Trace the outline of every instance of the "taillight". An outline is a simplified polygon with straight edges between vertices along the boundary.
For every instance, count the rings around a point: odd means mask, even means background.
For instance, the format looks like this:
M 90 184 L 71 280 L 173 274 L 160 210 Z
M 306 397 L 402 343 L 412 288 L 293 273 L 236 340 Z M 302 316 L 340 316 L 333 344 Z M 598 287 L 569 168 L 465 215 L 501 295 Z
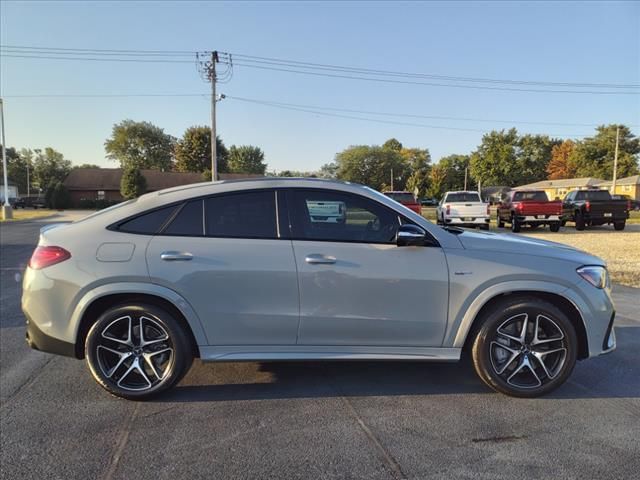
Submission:
M 513 204 L 515 210 L 520 211 L 522 210 L 522 204 L 519 202 L 517 202 Z
M 450 205 L 446 205 L 446 214 L 449 215 L 450 215 Z
M 38 246 L 34 251 L 29 262 L 29 267 L 33 269 L 42 269 L 64 261 L 71 258 L 71 254 L 63 248 L 55 246 Z
M 586 201 L 585 206 L 586 211 L 589 212 L 590 210 L 590 202 L 588 201 Z

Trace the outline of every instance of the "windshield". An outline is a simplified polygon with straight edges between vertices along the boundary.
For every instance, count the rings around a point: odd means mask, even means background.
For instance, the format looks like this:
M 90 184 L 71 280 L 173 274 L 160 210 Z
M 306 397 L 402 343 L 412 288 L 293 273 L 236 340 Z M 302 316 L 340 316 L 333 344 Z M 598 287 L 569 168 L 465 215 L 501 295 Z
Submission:
M 606 201 L 611 200 L 611 196 L 609 192 L 605 190 L 597 190 L 593 191 L 579 191 L 576 195 L 576 200 L 602 201 Z
M 406 192 L 386 192 L 385 195 L 400 203 L 414 203 L 416 202 L 415 198 L 412 193 Z
M 446 202 L 456 203 L 473 202 L 480 202 L 479 194 L 474 192 L 463 192 L 459 193 L 452 193 L 448 194 L 446 198 Z
M 548 201 L 547 194 L 543 191 L 536 191 L 534 192 L 516 192 L 513 197 L 513 201 L 539 201 L 544 202 Z

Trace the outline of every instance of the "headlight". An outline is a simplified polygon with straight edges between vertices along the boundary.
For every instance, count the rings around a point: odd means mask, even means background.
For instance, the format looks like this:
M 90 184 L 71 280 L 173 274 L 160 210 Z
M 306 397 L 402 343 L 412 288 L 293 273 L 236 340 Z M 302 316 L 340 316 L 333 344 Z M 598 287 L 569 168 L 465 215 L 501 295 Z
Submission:
M 597 288 L 602 289 L 609 286 L 609 282 L 608 273 L 605 267 L 601 266 L 584 266 L 577 269 L 577 273 L 584 279 L 590 283 Z

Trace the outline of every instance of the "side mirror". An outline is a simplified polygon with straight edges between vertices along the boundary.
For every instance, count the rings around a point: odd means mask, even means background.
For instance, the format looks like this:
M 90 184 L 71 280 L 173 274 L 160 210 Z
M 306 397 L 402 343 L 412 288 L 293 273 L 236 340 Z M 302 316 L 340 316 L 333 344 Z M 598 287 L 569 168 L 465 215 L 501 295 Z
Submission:
M 411 246 L 424 246 L 431 243 L 427 239 L 427 234 L 425 230 L 417 225 L 409 224 L 404 224 L 399 227 L 396 237 L 396 243 L 398 247 Z

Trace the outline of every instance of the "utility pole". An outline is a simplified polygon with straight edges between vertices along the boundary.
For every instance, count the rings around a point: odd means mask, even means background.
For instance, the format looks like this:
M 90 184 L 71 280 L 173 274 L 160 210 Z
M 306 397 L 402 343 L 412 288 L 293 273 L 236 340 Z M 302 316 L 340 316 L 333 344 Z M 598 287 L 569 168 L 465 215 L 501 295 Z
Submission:
M 218 61 L 218 55 L 217 51 L 211 51 L 211 59 L 208 66 L 208 72 L 209 80 L 211 83 L 211 146 L 212 164 L 211 168 L 212 178 L 212 182 L 218 181 L 217 150 L 217 141 L 216 118 L 216 105 L 217 101 L 216 94 L 216 83 L 217 79 L 216 74 L 216 64 Z
M 27 181 L 27 197 L 31 196 L 30 195 L 30 170 L 29 168 L 30 164 L 30 160 L 27 160 L 26 163 Z
M 465 167 L 464 188 L 464 191 L 467 191 L 467 185 L 468 169 L 469 168 Z
M 620 130 L 619 126 L 617 126 L 616 133 L 616 138 L 614 158 L 613 174 L 611 194 L 615 194 L 617 175 L 618 151 L 619 153 L 619 130 Z
M 391 168 L 390 177 L 390 183 L 391 191 L 394 191 L 394 183 L 393 168 Z
M 12 208 L 9 202 L 9 196 L 7 172 L 6 150 L 6 146 L 4 122 L 4 110 L 3 99 L 0 98 L 0 127 L 1 131 L 2 153 L 3 170 L 4 190 L 4 203 L 2 207 L 2 215 L 4 220 L 13 218 Z

